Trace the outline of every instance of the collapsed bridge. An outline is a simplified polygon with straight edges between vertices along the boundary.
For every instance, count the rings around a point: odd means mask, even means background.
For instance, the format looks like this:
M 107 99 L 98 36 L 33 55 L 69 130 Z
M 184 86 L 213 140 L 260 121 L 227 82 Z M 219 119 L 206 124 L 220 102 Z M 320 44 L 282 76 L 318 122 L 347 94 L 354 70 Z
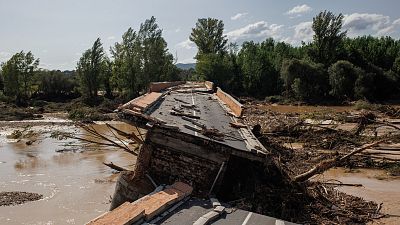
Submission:
M 150 84 L 149 92 L 121 106 L 118 110 L 119 118 L 128 123 L 141 126 L 147 130 L 146 138 L 142 142 L 137 159 L 135 171 L 122 173 L 116 187 L 111 208 L 121 210 L 127 202 L 136 202 L 163 184 L 170 184 L 181 182 L 190 186 L 190 195 L 195 198 L 195 205 L 205 205 L 204 198 L 214 197 L 225 202 L 233 201 L 254 195 L 261 185 L 285 186 L 287 175 L 279 168 L 268 150 L 261 144 L 248 127 L 237 120 L 242 116 L 243 106 L 231 96 L 215 86 L 212 82 L 163 82 Z M 172 210 L 168 217 L 173 218 L 181 222 L 171 223 L 165 223 L 165 217 L 157 220 L 156 224 L 192 224 L 197 219 L 183 216 L 177 218 Z M 188 199 L 187 194 L 178 201 L 186 200 L 181 207 L 190 207 L 186 204 L 192 204 L 193 210 L 185 213 L 193 216 L 196 208 Z M 159 217 L 159 213 L 147 213 L 141 221 L 149 222 Z M 259 215 L 258 221 L 265 224 L 275 224 L 275 219 Z M 231 224 L 226 219 L 223 224 Z M 130 222 L 124 224 L 134 224 Z

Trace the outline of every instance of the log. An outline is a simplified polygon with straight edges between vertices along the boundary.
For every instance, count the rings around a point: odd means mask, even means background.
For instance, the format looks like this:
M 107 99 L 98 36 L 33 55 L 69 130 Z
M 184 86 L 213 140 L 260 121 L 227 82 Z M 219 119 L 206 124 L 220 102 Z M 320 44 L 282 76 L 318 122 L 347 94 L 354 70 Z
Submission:
M 347 159 L 354 155 L 363 151 L 367 149 L 375 146 L 387 140 L 381 140 L 370 144 L 365 145 L 362 147 L 354 150 L 348 154 L 342 157 L 338 157 L 333 159 L 323 161 L 315 166 L 310 170 L 294 177 L 293 181 L 298 182 L 303 182 L 309 179 L 315 175 L 320 174 L 333 167 L 338 164 L 338 163 Z
M 348 186 L 361 187 L 363 186 L 362 184 L 358 184 L 344 183 L 339 183 L 329 182 L 325 182 L 322 184 L 331 185 L 344 186 Z
M 128 170 L 122 167 L 116 165 L 111 162 L 109 163 L 103 162 L 103 164 L 111 168 L 112 169 L 119 171 L 119 172 L 124 171 L 128 171 Z

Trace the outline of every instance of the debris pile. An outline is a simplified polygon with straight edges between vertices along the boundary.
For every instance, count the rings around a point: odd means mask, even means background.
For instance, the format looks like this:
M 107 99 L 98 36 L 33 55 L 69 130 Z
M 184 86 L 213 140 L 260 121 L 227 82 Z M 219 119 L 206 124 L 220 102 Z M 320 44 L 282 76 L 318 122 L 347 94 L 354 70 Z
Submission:
M 343 184 L 333 183 L 323 183 L 311 180 L 312 176 L 321 173 L 334 166 L 380 168 L 391 170 L 394 175 L 400 164 L 400 130 L 397 120 L 378 111 L 364 111 L 336 113 L 332 112 L 319 115 L 315 113 L 280 113 L 265 109 L 260 103 L 246 102 L 244 116 L 242 122 L 252 126 L 259 130 L 258 138 L 266 148 L 270 150 L 283 170 L 289 174 L 291 181 L 288 186 L 275 187 L 260 185 L 259 191 L 252 196 L 239 200 L 235 203 L 241 208 L 248 208 L 256 212 L 281 218 L 290 221 L 315 224 L 350 224 L 354 223 L 363 224 L 371 220 L 385 216 L 380 213 L 380 205 L 337 191 L 334 187 Z M 276 196 L 285 196 L 278 200 Z M 277 208 L 278 202 L 283 203 Z M 299 210 L 302 214 L 296 214 Z

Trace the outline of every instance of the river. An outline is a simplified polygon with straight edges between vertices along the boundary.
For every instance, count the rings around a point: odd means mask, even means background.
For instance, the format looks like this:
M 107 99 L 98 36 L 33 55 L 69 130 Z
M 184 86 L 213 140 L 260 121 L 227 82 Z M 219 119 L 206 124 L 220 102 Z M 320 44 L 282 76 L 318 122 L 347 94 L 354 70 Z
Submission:
M 348 184 L 362 184 L 362 187 L 348 186 L 339 186 L 337 189 L 351 195 L 357 196 L 369 201 L 374 201 L 379 204 L 383 202 L 381 212 L 391 216 L 374 221 L 369 224 L 387 224 L 396 225 L 400 224 L 400 178 L 388 175 L 384 170 L 370 169 L 362 169 L 350 170 L 342 168 L 333 168 L 318 177 L 319 180 L 326 180 L 330 181 L 335 180 Z
M 109 210 L 110 200 L 113 193 L 116 179 L 118 175 L 101 163 L 106 162 L 111 162 L 127 168 L 133 168 L 136 158 L 130 154 L 114 148 L 93 145 L 89 147 L 82 146 L 81 142 L 69 139 L 59 140 L 50 137 L 51 132 L 58 130 L 71 132 L 76 134 L 84 132 L 78 128 L 66 125 L 39 125 L 31 128 L 37 135 L 27 139 L 34 139 L 33 144 L 27 146 L 25 138 L 19 141 L 5 137 L 16 129 L 9 127 L 0 127 L 0 191 L 22 191 L 38 193 L 45 197 L 41 200 L 13 206 L 0 206 L 0 224 L 27 224 L 31 225 L 54 224 L 83 224 Z M 121 123 L 114 124 L 121 129 L 130 130 L 129 126 Z M 106 131 L 106 125 L 96 125 L 96 129 Z M 67 150 L 58 153 L 57 150 Z

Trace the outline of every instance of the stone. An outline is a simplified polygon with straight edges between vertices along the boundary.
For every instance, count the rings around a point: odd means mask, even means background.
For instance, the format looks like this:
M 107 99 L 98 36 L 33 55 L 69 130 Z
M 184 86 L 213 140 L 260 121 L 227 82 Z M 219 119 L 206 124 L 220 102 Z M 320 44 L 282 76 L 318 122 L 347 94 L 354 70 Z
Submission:
M 214 211 L 220 213 L 218 214 L 223 214 L 225 211 L 225 207 L 223 206 L 218 206 L 214 208 Z

